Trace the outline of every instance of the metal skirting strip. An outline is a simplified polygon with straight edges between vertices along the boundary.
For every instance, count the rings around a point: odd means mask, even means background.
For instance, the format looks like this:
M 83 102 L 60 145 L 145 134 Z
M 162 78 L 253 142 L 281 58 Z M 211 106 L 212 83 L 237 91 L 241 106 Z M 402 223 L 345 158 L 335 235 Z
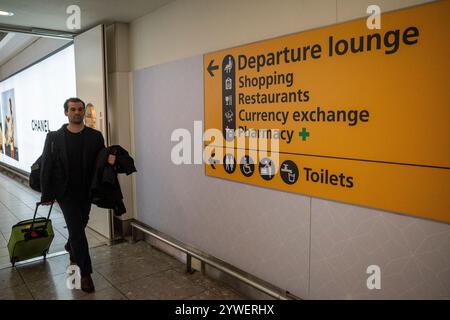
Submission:
M 250 278 L 244 272 L 237 269 L 226 266 L 224 262 L 212 257 L 208 257 L 187 247 L 181 243 L 175 240 L 169 239 L 169 237 L 148 226 L 138 221 L 134 220 L 131 224 L 133 235 L 133 239 L 136 240 L 136 236 L 135 229 L 136 229 L 159 240 L 187 254 L 187 268 L 189 272 L 191 269 L 191 258 L 194 257 L 202 262 L 202 270 L 203 268 L 203 262 L 225 273 L 234 277 L 256 289 L 274 298 L 281 300 L 285 300 L 300 299 L 293 295 L 280 289 L 279 290 L 273 289 L 266 285 L 262 284 L 262 280 L 258 281 Z
M 19 169 L 14 168 L 4 163 L 0 162 L 0 171 L 5 171 L 16 176 L 17 177 L 28 182 L 29 181 L 29 177 L 28 173 Z

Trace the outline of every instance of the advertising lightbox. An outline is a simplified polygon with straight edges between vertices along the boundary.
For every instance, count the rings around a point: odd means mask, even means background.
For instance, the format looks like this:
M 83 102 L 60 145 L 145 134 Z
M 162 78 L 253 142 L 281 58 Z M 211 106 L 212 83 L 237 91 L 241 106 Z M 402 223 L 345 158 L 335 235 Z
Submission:
M 75 62 L 73 44 L 5 80 L 0 83 L 0 118 L 0 162 L 24 171 L 29 172 L 32 164 L 42 152 L 47 132 L 59 129 L 68 120 L 64 114 L 63 103 L 67 98 L 76 96 Z

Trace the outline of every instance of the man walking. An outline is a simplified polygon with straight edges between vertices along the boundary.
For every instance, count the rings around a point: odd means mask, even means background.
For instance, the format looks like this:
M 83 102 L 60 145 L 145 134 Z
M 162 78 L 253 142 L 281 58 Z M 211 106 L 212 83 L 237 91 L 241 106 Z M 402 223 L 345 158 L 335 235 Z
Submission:
M 64 104 L 64 111 L 69 123 L 64 125 L 58 130 L 47 134 L 41 161 L 41 203 L 49 204 L 56 200 L 59 204 L 63 213 L 69 233 L 69 238 L 65 248 L 69 253 L 71 262 L 79 266 L 81 275 L 81 289 L 86 292 L 94 292 L 95 288 L 91 277 L 92 268 L 85 228 L 88 222 L 91 205 L 89 197 L 89 191 L 94 171 L 97 156 L 100 150 L 104 148 L 104 140 L 100 131 L 84 126 L 85 104 L 80 98 L 68 98 Z M 108 163 L 113 165 L 116 157 L 112 155 L 108 159 Z

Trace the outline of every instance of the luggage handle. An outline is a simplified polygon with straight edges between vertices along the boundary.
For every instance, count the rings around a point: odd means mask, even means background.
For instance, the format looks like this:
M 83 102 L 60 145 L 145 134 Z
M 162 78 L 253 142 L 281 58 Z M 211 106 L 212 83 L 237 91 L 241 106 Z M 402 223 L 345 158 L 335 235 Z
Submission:
M 31 231 L 33 230 L 33 226 L 35 222 L 38 209 L 39 205 L 43 204 L 41 203 L 43 202 L 38 202 L 37 201 L 32 223 L 29 230 Z M 44 224 L 44 229 L 46 229 L 49 221 L 49 219 L 54 202 L 55 201 L 52 201 L 50 207 L 48 215 L 46 221 L 45 226 Z

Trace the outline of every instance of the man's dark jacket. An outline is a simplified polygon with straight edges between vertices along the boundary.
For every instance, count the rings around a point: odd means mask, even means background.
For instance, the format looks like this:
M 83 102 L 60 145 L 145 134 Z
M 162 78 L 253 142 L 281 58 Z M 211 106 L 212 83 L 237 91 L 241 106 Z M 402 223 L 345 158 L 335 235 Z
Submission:
M 137 171 L 136 170 L 133 159 L 125 149 L 118 145 L 114 145 L 103 149 L 99 152 L 96 163 L 95 171 L 92 182 L 91 189 L 91 202 L 99 207 L 113 209 L 115 215 L 121 215 L 127 212 L 122 199 L 123 197 L 118 179 L 116 174 L 123 173 L 127 175 Z M 110 154 L 116 155 L 116 161 L 113 167 L 107 163 L 107 159 Z
M 45 202 L 55 200 L 59 200 L 63 199 L 67 193 L 69 174 L 69 164 L 66 146 L 66 129 L 67 123 L 58 130 L 48 133 L 46 139 L 42 156 L 41 165 L 41 174 L 40 178 L 41 184 L 41 201 Z M 104 148 L 104 139 L 100 131 L 91 128 L 86 126 L 83 130 L 84 139 L 84 143 L 82 159 L 82 163 L 83 181 L 87 182 L 86 188 L 89 189 L 89 184 L 92 180 L 97 156 L 100 150 Z

